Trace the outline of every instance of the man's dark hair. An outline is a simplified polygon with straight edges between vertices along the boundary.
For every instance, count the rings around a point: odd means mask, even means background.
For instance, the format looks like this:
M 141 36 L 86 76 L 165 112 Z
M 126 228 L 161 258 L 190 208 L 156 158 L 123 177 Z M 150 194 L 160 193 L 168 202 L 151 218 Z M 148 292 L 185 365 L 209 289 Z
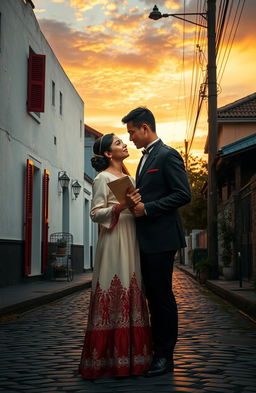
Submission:
M 136 127 L 140 127 L 143 123 L 145 123 L 150 126 L 153 132 L 156 132 L 155 119 L 153 113 L 148 109 L 144 107 L 139 107 L 131 111 L 125 116 L 122 118 L 122 122 L 125 124 L 129 122 L 129 121 L 133 121 L 133 125 Z

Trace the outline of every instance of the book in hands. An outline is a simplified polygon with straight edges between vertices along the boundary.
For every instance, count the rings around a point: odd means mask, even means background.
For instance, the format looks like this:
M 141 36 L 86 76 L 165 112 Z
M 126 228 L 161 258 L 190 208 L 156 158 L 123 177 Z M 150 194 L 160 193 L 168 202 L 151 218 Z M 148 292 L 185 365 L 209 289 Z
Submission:
M 107 183 L 110 189 L 111 190 L 118 201 L 120 203 L 126 203 L 126 195 L 128 192 L 132 192 L 135 188 L 131 180 L 128 176 L 124 176 L 126 177 L 118 178 L 117 180 Z

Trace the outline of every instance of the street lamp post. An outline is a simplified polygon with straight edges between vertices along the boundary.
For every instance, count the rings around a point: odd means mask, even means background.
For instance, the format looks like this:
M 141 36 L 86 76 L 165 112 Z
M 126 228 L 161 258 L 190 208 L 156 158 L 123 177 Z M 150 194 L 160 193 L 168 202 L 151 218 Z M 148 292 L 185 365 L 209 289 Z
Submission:
M 216 16 L 216 0 L 207 0 L 207 13 L 194 13 L 172 14 L 162 14 L 155 5 L 149 16 L 150 19 L 157 20 L 163 17 L 167 17 L 171 16 L 196 25 L 207 28 L 208 54 L 207 78 L 208 94 L 208 186 L 207 209 L 207 225 L 208 251 L 209 259 L 212 266 L 211 277 L 216 279 L 218 276 L 218 251 L 217 228 L 217 184 L 216 175 L 215 160 L 217 149 L 217 92 L 216 69 L 216 34 L 215 30 Z M 184 16 L 190 15 L 200 15 L 207 21 L 206 26 L 184 18 Z

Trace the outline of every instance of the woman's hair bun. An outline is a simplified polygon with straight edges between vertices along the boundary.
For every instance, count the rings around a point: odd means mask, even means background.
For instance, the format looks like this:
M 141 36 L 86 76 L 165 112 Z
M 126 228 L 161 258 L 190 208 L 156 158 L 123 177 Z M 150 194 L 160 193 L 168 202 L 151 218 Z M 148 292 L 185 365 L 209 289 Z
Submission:
M 104 171 L 104 170 L 108 168 L 109 164 L 109 160 L 106 156 L 102 155 L 107 151 L 111 151 L 111 145 L 113 141 L 114 134 L 112 132 L 111 134 L 107 134 L 103 135 L 95 141 L 94 145 L 93 146 L 93 151 L 95 155 L 95 156 L 91 158 L 91 164 L 94 169 L 98 172 Z
M 92 167 L 98 172 L 104 171 L 104 170 L 108 168 L 109 164 L 109 161 L 107 157 L 103 156 L 101 157 L 92 157 L 91 160 Z

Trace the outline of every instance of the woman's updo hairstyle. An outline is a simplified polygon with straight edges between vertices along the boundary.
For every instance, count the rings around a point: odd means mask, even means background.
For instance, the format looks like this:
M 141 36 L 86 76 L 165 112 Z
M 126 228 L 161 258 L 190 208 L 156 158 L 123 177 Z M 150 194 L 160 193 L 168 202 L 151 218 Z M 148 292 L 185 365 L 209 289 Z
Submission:
M 108 151 L 109 153 L 111 150 L 111 145 L 113 141 L 114 135 L 113 133 L 109 134 L 104 135 L 96 140 L 93 146 L 94 157 L 91 158 L 91 163 L 93 168 L 98 172 L 104 171 L 104 170 L 108 168 L 109 164 L 109 160 L 104 154 L 104 152 Z

